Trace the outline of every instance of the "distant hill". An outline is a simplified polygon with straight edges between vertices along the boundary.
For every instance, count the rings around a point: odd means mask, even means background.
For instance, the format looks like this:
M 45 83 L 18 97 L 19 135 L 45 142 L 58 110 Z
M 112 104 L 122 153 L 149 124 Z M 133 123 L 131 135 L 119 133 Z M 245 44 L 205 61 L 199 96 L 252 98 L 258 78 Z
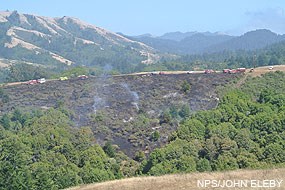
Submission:
M 179 46 L 181 55 L 182 54 L 195 54 L 204 53 L 207 48 L 211 46 L 219 44 L 227 41 L 233 39 L 233 37 L 232 36 L 224 35 L 207 35 L 200 33 L 202 34 L 196 34 L 190 37 L 188 37 L 180 41 Z
M 146 44 L 162 52 L 166 53 L 181 54 L 181 55 L 186 54 L 191 54 L 204 53 L 205 49 L 212 45 L 216 45 L 234 38 L 234 37 L 226 35 L 222 35 L 215 33 L 208 33 L 210 32 L 204 33 L 193 32 L 185 33 L 176 32 L 174 33 L 168 33 L 160 37 L 142 36 L 136 36 L 131 39 L 136 40 Z
M 177 31 L 178 32 L 172 32 L 166 33 L 163 35 L 158 37 L 159 39 L 163 39 L 176 41 L 180 41 L 184 39 L 185 38 L 192 36 L 193 35 L 198 33 L 196 32 L 185 32 L 185 33 Z
M 12 12 L 0 12 L 0 58 L 23 61 L 45 65 L 57 65 L 62 64 L 71 65 L 100 66 L 109 65 L 123 72 L 127 68 L 133 67 L 139 63 L 152 63 L 159 57 L 155 53 L 154 49 L 140 42 L 131 40 L 123 36 L 84 22 L 75 18 L 65 16 L 61 18 L 52 18 L 27 14 L 20 14 L 16 11 Z
M 208 32 L 202 33 L 195 32 L 183 33 L 180 32 L 168 33 L 160 37 L 142 36 L 137 36 L 132 39 L 137 40 L 163 52 L 172 53 L 183 55 L 188 54 L 194 54 L 213 53 L 226 51 L 249 50 L 255 50 L 260 49 L 265 47 L 285 40 L 285 36 L 274 33 L 269 30 L 261 29 L 257 30 L 248 32 L 243 35 L 237 37 L 218 33 L 212 33 Z
M 179 53 L 179 45 L 180 43 L 176 41 L 167 39 L 160 39 L 156 37 L 146 36 L 135 36 L 133 37 L 128 37 L 132 39 L 132 40 L 136 40 L 148 45 L 156 49 L 161 52 L 168 53 L 175 53 L 173 54 Z
M 227 50 L 227 51 L 244 50 L 253 50 L 260 49 L 265 47 L 285 40 L 285 35 L 279 35 L 270 31 L 271 30 L 261 29 L 257 30 L 248 32 L 241 36 L 233 38 L 229 40 L 222 43 L 211 46 L 206 49 L 206 51 L 211 52 L 215 52 Z
M 161 36 L 159 36 L 156 38 L 163 39 L 176 41 L 180 41 L 184 39 L 192 36 L 197 34 L 201 34 L 207 36 L 219 36 L 224 35 L 224 34 L 217 32 L 214 33 L 210 32 L 199 32 L 195 31 L 189 32 L 185 32 L 185 33 L 177 31 L 178 32 L 172 32 L 166 33 Z M 151 37 L 150 35 L 149 37 Z

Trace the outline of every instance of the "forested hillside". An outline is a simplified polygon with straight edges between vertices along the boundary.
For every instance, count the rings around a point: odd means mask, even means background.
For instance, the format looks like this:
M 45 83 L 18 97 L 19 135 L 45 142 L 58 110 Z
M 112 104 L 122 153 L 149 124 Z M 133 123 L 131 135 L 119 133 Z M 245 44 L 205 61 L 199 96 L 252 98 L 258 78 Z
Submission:
M 221 70 L 227 68 L 236 68 L 240 67 L 251 68 L 270 65 L 281 65 L 285 63 L 285 42 L 280 42 L 275 44 L 268 46 L 262 49 L 251 51 L 242 51 L 244 50 L 236 51 L 226 51 L 218 53 L 206 53 L 199 55 L 185 55 L 178 58 L 165 60 L 162 59 L 158 64 L 152 65 L 147 65 L 142 68 L 147 71 L 156 70 L 195 70 L 212 69 Z
M 122 177 L 119 164 L 113 159 L 106 155 L 101 147 L 97 145 L 91 130 L 87 127 L 83 127 L 79 129 L 71 128 L 71 124 L 67 115 L 57 110 L 51 109 L 45 112 L 39 112 L 23 113 L 17 110 L 10 114 L 6 114 L 1 118 L 0 139 L 0 189 L 59 189 L 84 183 L 90 183 L 98 181 L 115 179 Z
M 226 51 L 234 52 L 244 50 L 242 51 L 256 50 L 264 48 L 269 45 L 271 45 L 285 40 L 285 36 L 274 33 L 269 30 L 259 29 L 260 30 L 250 31 L 240 36 L 233 36 L 217 33 L 211 33 L 207 32 L 201 33 L 197 32 L 181 33 L 171 33 L 164 35 L 160 37 L 146 36 L 136 36 L 132 38 L 144 43 L 154 48 L 163 52 L 174 54 L 183 55 L 191 55 L 209 53 L 220 53 Z

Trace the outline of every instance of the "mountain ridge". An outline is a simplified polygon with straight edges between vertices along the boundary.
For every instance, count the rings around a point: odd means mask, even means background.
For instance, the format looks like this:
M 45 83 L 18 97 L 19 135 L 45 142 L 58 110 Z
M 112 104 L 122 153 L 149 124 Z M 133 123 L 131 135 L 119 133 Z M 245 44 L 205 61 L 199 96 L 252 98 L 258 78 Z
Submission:
M 225 35 L 227 34 L 225 34 L 221 32 L 208 32 L 210 31 L 203 32 L 193 31 L 187 32 L 183 32 L 177 31 L 175 32 L 168 32 L 162 35 L 157 37 L 157 38 L 162 39 L 172 40 L 176 41 L 180 41 L 184 39 L 192 36 L 198 34 L 202 34 L 206 36 L 218 36 Z M 230 35 L 226 35 L 228 36 L 230 36 Z
M 134 41 L 123 36 L 72 17 L 65 16 L 60 18 L 55 18 L 39 16 L 28 14 L 20 14 L 16 11 L 10 12 L 0 12 L 0 28 L 2 31 L 0 35 L 0 46 L 1 50 L 0 57 L 7 59 L 15 59 L 14 54 L 23 53 L 16 58 L 20 61 L 28 61 L 33 62 L 33 59 L 46 60 L 52 64 L 60 64 L 94 66 L 110 64 L 114 67 L 122 67 L 135 66 L 140 63 L 150 64 L 156 61 L 159 57 L 154 49 L 140 42 Z M 115 64 L 120 61 L 120 66 Z
M 240 36 L 233 38 L 230 40 L 225 42 L 208 48 L 207 51 L 210 52 L 215 52 L 214 49 L 219 49 L 217 50 L 222 51 L 226 50 L 228 51 L 243 50 L 254 50 L 264 48 L 269 45 L 271 45 L 285 40 L 285 35 L 279 35 L 267 29 L 258 29 L 254 31 L 250 31 Z
M 219 33 L 201 32 L 189 32 L 183 33 L 179 32 L 167 33 L 163 35 L 158 37 L 144 36 L 135 36 L 134 39 L 140 41 L 161 51 L 161 52 L 174 53 L 182 55 L 189 54 L 194 54 L 213 53 L 226 51 L 251 50 L 255 50 L 264 48 L 269 45 L 275 44 L 285 40 L 285 35 L 279 35 L 266 29 L 258 29 L 256 30 L 247 32 L 240 36 L 232 36 Z

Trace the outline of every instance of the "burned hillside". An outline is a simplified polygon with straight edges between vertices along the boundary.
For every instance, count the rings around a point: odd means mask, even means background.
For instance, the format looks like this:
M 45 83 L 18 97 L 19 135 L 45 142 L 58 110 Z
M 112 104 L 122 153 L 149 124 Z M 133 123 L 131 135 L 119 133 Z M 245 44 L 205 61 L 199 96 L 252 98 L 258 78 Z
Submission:
M 129 156 L 133 156 L 135 152 L 139 150 L 148 151 L 167 142 L 170 133 L 177 128 L 179 117 L 179 112 L 183 106 L 190 108 L 190 112 L 212 109 L 217 106 L 219 100 L 216 90 L 217 86 L 223 86 L 237 78 L 239 75 L 222 74 L 214 73 L 212 74 L 178 74 L 156 75 L 136 75 L 105 77 L 91 77 L 85 80 L 73 79 L 62 81 L 49 81 L 43 84 L 30 85 L 24 84 L 12 86 L 7 86 L 3 89 L 9 97 L 9 101 L 3 104 L 0 110 L 2 114 L 17 108 L 26 110 L 37 109 L 47 109 L 51 107 L 63 107 L 69 110 L 75 127 L 90 126 L 93 130 L 98 143 L 102 145 L 107 141 L 110 141 Z M 190 89 L 183 89 L 183 84 L 189 84 Z M 154 131 L 158 136 L 154 138 Z M 177 116 L 175 119 L 173 115 Z

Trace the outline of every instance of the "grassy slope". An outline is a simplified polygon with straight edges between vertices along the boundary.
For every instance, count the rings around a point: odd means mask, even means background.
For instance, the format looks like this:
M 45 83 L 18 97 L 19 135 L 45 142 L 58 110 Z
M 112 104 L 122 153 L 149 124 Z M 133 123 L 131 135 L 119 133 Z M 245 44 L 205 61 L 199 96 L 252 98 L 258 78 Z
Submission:
M 249 76 L 255 77 L 256 76 L 261 76 L 259 75 L 264 74 L 268 72 L 274 72 L 278 70 L 278 71 L 282 71 L 285 72 L 285 65 L 275 65 L 272 67 L 275 67 L 271 70 L 269 70 L 269 66 L 259 67 L 255 68 L 254 71 L 255 72 L 249 73 L 248 72 Z
M 172 175 L 168 175 L 156 177 L 152 176 L 148 177 L 138 177 L 119 180 L 105 182 L 96 184 L 84 185 L 76 187 L 70 188 L 67 190 L 111 190 L 115 189 L 124 190 L 169 190 L 192 189 L 209 189 L 207 190 L 216 189 L 220 188 L 207 188 L 197 187 L 197 181 L 200 180 L 270 180 L 274 179 L 283 180 L 280 188 L 263 188 L 253 187 L 241 188 L 244 189 L 253 189 L 257 190 L 266 189 L 274 189 L 285 190 L 285 168 L 280 169 L 260 170 L 241 170 L 222 172 L 200 173 L 182 174 Z M 242 189 L 240 188 L 221 188 L 224 189 Z

